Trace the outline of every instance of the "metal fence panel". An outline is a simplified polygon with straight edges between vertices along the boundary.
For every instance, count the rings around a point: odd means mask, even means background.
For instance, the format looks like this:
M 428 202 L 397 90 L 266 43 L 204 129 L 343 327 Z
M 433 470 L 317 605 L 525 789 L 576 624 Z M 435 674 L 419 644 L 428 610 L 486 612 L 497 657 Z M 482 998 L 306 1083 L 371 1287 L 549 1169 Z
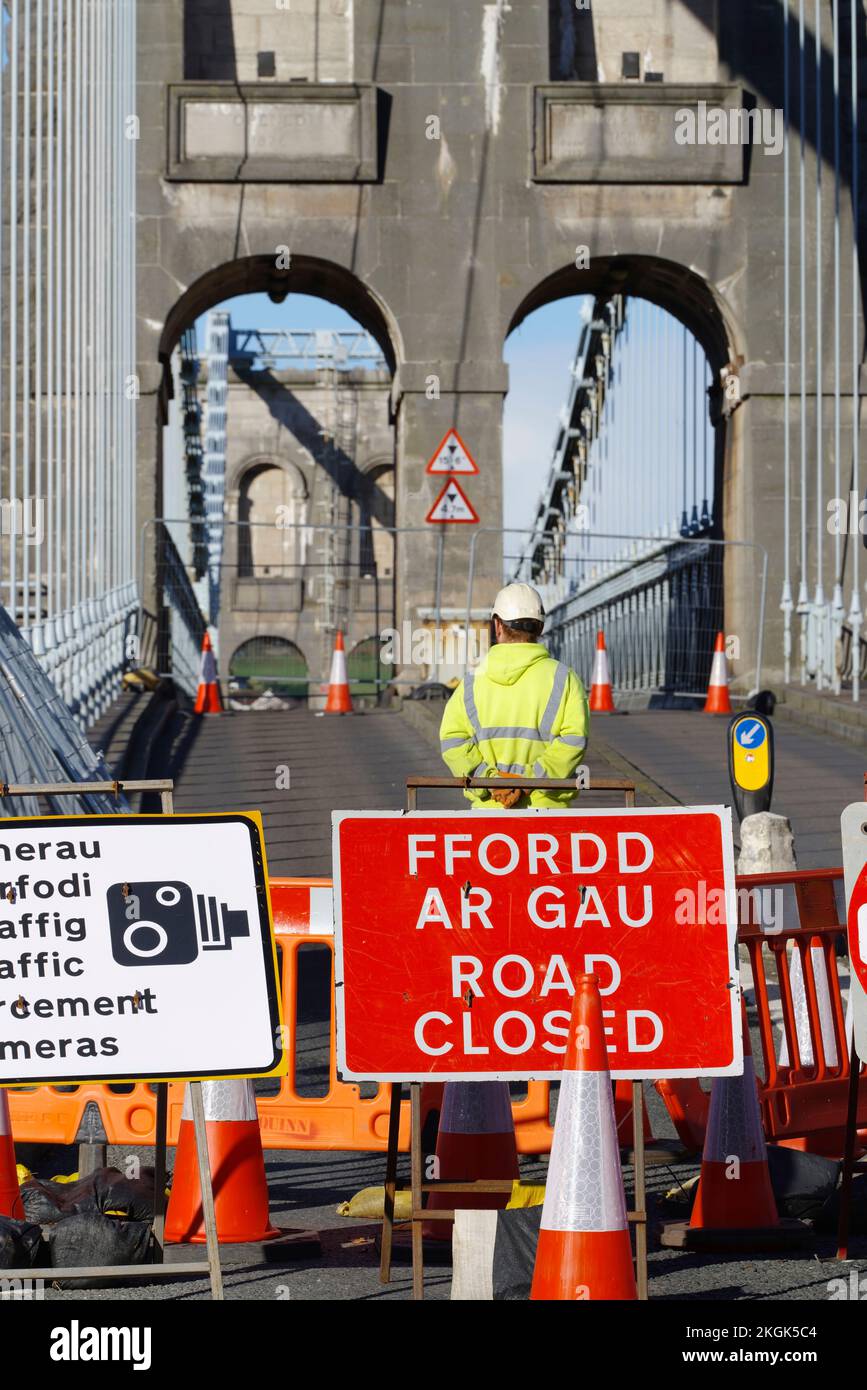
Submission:
M 554 654 L 565 660 L 589 683 L 598 632 L 604 630 L 613 686 L 622 692 L 705 697 L 715 640 L 724 627 L 725 561 L 735 547 L 749 558 L 760 599 L 756 653 L 740 652 L 734 638 L 733 656 L 743 662 L 753 689 L 761 684 L 767 557 L 763 547 L 708 538 L 633 536 L 594 532 L 571 550 L 560 530 L 540 535 L 507 527 L 504 531 L 504 575 L 535 584 L 542 594 L 548 616 L 544 639 Z M 469 611 L 475 602 L 475 536 L 471 549 L 467 604 Z

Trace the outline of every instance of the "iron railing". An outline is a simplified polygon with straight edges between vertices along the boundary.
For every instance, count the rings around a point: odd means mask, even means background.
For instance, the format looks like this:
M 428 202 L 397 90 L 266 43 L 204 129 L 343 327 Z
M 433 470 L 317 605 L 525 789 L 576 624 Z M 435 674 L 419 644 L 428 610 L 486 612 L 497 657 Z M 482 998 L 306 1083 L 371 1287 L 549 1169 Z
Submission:
M 0 555 L 0 601 L 82 727 L 95 721 L 116 693 L 130 616 L 135 611 L 135 435 L 139 386 L 136 370 L 135 184 L 139 118 L 136 113 L 136 0 L 5 0 L 0 9 L 0 491 L 12 506 L 12 526 L 4 524 Z
M 724 626 L 726 558 L 736 549 L 751 567 L 752 591 L 758 594 L 756 651 L 741 652 L 736 641 L 729 655 L 742 663 L 742 672 L 753 691 L 761 685 L 768 558 L 763 546 L 708 538 L 667 538 L 590 533 L 591 544 L 573 553 L 564 545 L 562 532 L 534 533 L 534 546 L 527 546 L 526 531 L 506 528 L 504 536 L 504 572 L 511 578 L 534 583 L 541 589 L 548 617 L 544 637 L 552 652 L 568 662 L 587 684 L 591 678 L 597 633 L 604 629 L 613 686 L 623 691 L 701 697 L 706 693 L 715 639 Z M 497 528 L 479 528 L 471 543 L 467 601 L 468 613 L 475 603 L 475 554 L 481 536 L 498 533 Z M 549 568 L 538 575 L 539 547 L 549 552 Z

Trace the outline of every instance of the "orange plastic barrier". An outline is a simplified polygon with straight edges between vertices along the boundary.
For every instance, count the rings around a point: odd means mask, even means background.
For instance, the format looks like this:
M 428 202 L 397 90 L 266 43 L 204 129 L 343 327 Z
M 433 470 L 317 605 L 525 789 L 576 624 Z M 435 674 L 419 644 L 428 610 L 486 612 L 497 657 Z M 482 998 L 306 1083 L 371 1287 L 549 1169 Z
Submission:
M 273 879 L 270 884 L 275 931 L 279 950 L 284 1018 L 290 1050 L 290 1069 L 274 1095 L 257 1095 L 257 1104 L 264 1147 L 273 1149 L 386 1151 L 388 1130 L 389 1088 L 381 1085 L 374 1096 L 362 1098 L 358 1084 L 340 1082 L 336 1070 L 335 1015 L 331 1009 L 328 1081 L 324 1095 L 299 1095 L 296 1082 L 297 1052 L 296 1046 L 299 952 L 318 945 L 331 951 L 331 1000 L 334 996 L 331 879 Z M 10 1090 L 9 1095 L 13 1132 L 16 1142 L 71 1144 L 90 1131 L 88 1106 L 96 1107 L 108 1144 L 147 1145 L 155 1142 L 156 1117 L 155 1094 L 149 1085 L 140 1083 L 133 1086 L 43 1086 Z M 526 1097 L 512 1102 L 519 1152 L 540 1153 L 550 1150 L 549 1086 L 530 1082 Z M 168 1143 L 177 1144 L 185 1087 L 172 1083 L 169 1088 Z M 402 1103 L 400 1147 L 409 1148 L 409 1103 Z
M 361 1098 L 359 1084 L 340 1082 L 336 1069 L 336 1026 L 333 1008 L 331 1012 L 328 1085 L 322 1096 L 299 1096 L 292 1066 L 281 1082 L 278 1095 L 256 1097 L 265 1147 L 295 1149 L 384 1151 L 388 1141 L 389 1088 L 381 1085 L 374 1096 Z M 276 880 L 270 881 L 275 930 L 282 957 L 281 975 L 284 1016 L 290 1040 L 296 1037 L 299 952 L 313 944 L 332 948 L 330 880 Z M 529 1083 L 527 1098 L 512 1103 L 519 1153 L 547 1152 L 550 1147 L 549 1087 L 542 1083 Z M 401 1114 L 400 1146 L 406 1150 L 409 1140 L 409 1103 L 404 1101 Z M 330 998 L 334 998 L 334 961 L 332 952 Z M 328 919 L 325 925 L 326 902 Z
M 845 1035 L 845 1014 L 837 967 L 836 944 L 845 927 L 838 910 L 835 884 L 842 880 L 842 868 L 742 876 L 737 888 L 790 895 L 797 909 L 798 925 L 770 933 L 762 930 L 756 898 L 749 902 L 742 891 L 739 896 L 739 940 L 747 949 L 751 965 L 761 1045 L 763 1079 L 758 1083 L 764 1129 L 767 1140 L 834 1157 L 842 1156 L 849 1073 L 849 1048 Z M 802 1059 L 791 978 L 793 958 L 799 958 L 804 988 L 807 1027 L 812 1058 Z M 770 1011 L 769 980 L 778 987 L 785 1052 L 778 1044 Z M 860 1133 L 867 1125 L 867 1089 L 859 1089 L 857 1120 Z M 817 962 L 823 962 L 825 980 L 817 986 Z
M 834 946 L 845 925 L 839 921 L 834 886 L 842 877 L 842 868 L 739 876 L 740 942 L 748 949 L 755 986 L 762 1059 L 759 1093 L 767 1139 L 824 1154 L 841 1153 L 849 1069 L 842 1001 Z M 333 1000 L 333 935 L 330 879 L 271 879 L 272 909 L 281 962 L 281 985 L 291 1064 L 274 1095 L 256 1096 L 264 1146 L 275 1149 L 384 1151 L 387 1143 L 389 1095 L 386 1085 L 364 1099 L 357 1084 L 340 1082 L 336 1072 L 335 1019 L 331 1009 L 328 1083 L 322 1096 L 299 1095 L 295 1077 L 299 952 L 313 945 L 331 950 L 331 996 Z M 9 1091 L 13 1133 L 18 1142 L 73 1144 L 88 1127 L 88 1106 L 96 1106 L 109 1144 L 148 1145 L 155 1140 L 155 1097 L 150 1085 L 37 1087 Z M 552 1129 L 549 1119 L 550 1085 L 531 1081 L 525 1098 L 512 1102 L 519 1153 L 532 1154 L 550 1152 Z M 687 1148 L 701 1148 L 707 1099 L 696 1082 L 660 1082 L 657 1087 Z M 762 931 L 755 903 L 743 890 L 789 892 L 797 904 L 799 926 L 770 934 Z M 814 1059 L 810 1066 L 801 1061 L 789 968 L 781 968 L 784 957 L 793 951 L 801 957 Z M 822 951 L 830 989 L 830 1012 L 837 1057 L 826 1059 L 814 969 L 813 947 Z M 769 982 L 778 981 L 788 1062 L 781 1064 L 770 1009 Z M 183 1100 L 183 1085 L 169 1086 L 168 1143 L 177 1143 Z M 858 1123 L 867 1147 L 867 1087 L 859 1100 Z M 408 1102 L 403 1102 L 399 1143 L 408 1145 Z M 826 1003 L 825 1038 L 829 1028 Z

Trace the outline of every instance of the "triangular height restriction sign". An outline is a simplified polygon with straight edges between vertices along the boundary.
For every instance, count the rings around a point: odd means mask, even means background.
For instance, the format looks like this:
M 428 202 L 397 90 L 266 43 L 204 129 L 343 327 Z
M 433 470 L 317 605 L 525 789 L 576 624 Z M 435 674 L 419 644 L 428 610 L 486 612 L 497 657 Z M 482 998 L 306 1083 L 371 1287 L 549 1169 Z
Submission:
M 427 523 L 462 523 L 479 524 L 479 517 L 456 480 L 449 479 L 431 508 L 426 518 Z
M 473 475 L 478 474 L 479 470 L 469 451 L 455 429 L 451 428 L 448 432 L 429 461 L 426 471 L 429 474 L 454 474 Z

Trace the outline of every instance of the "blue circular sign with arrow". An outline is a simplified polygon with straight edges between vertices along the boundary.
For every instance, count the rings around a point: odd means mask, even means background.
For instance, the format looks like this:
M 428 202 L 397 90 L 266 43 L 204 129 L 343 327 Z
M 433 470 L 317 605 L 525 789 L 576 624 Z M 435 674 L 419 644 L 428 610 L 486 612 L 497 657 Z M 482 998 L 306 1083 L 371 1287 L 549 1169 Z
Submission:
M 766 738 L 766 728 L 762 721 L 751 718 L 744 718 L 737 726 L 735 736 L 739 745 L 748 750 L 754 750 L 762 745 Z

